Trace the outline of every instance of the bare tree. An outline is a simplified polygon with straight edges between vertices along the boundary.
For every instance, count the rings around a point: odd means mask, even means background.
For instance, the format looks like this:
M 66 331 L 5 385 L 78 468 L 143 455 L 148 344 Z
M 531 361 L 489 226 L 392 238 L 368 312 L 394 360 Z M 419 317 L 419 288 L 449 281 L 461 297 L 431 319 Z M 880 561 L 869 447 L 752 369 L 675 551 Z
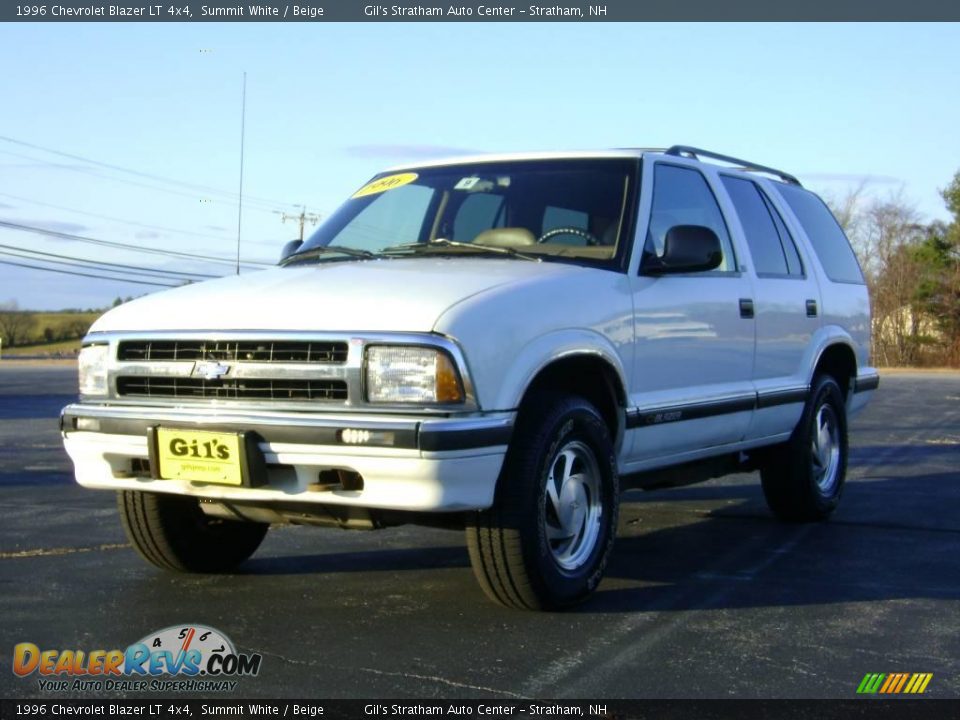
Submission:
M 860 261 L 870 293 L 872 316 L 873 356 L 878 364 L 887 366 L 906 365 L 918 362 L 921 352 L 931 341 L 932 323 L 917 295 L 917 288 L 923 276 L 924 268 L 915 250 L 926 234 L 926 227 L 920 224 L 916 209 L 900 190 L 884 198 L 865 198 L 862 184 L 839 201 L 833 200 L 831 207 L 847 234 Z
M 32 314 L 19 310 L 18 304 L 13 299 L 0 304 L 0 336 L 6 346 L 13 346 L 23 342 L 26 338 L 33 324 L 33 318 Z
M 828 194 L 824 195 L 826 201 L 844 231 L 852 242 L 857 235 L 860 224 L 861 210 L 866 198 L 867 181 L 863 180 L 856 188 L 849 189 L 845 194 L 839 197 L 835 197 Z

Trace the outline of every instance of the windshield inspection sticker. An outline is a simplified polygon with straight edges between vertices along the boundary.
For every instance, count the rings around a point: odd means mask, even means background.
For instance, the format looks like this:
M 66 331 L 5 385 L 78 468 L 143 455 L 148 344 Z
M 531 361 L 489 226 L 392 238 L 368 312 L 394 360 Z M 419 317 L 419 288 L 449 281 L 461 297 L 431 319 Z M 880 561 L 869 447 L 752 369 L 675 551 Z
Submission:
M 459 190 L 470 190 L 479 182 L 480 178 L 475 176 L 471 177 L 466 177 L 460 180 L 454 187 L 454 189 Z
M 380 193 L 397 188 L 415 181 L 418 177 L 418 173 L 402 173 L 379 178 L 368 183 L 352 195 L 352 199 L 359 198 Z

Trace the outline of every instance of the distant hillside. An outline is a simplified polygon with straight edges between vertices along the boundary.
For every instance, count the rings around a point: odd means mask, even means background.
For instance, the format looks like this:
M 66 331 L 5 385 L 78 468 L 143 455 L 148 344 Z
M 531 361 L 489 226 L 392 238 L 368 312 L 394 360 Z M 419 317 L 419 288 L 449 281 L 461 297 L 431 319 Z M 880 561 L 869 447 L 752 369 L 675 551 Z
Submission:
M 56 355 L 73 354 L 79 349 L 80 341 L 94 321 L 101 315 L 102 311 L 37 312 L 13 310 L 0 310 L 0 338 L 2 338 L 2 351 L 4 355 L 29 354 L 47 354 Z

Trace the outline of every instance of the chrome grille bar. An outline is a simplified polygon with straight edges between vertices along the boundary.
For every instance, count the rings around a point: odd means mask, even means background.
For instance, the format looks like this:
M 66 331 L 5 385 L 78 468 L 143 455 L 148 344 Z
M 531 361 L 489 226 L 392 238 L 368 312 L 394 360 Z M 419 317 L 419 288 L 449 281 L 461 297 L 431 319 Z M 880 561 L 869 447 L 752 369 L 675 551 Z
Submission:
M 346 342 L 330 341 L 304 341 L 286 340 L 280 341 L 234 340 L 156 339 L 120 341 L 116 358 L 121 361 L 212 361 L 231 362 L 343 364 L 347 361 L 348 347 Z
M 255 400 L 320 401 L 345 401 L 348 396 L 347 382 L 335 380 L 284 379 L 230 379 L 210 380 L 188 377 L 140 376 L 119 376 L 117 380 L 117 393 L 122 397 L 131 397 L 227 400 L 247 399 Z

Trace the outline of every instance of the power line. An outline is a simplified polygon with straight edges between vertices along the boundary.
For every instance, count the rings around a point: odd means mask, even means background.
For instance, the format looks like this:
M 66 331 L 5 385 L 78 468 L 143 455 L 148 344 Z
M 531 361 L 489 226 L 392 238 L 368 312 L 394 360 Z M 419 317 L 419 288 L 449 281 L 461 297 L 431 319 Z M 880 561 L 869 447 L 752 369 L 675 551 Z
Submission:
M 7 253 L 0 250 L 0 254 L 15 254 L 32 259 L 44 259 L 42 258 L 31 258 L 32 254 L 55 259 L 47 262 L 58 262 L 62 260 L 66 260 L 77 263 L 82 263 L 93 266 L 107 266 L 126 271 L 141 271 L 133 274 L 143 274 L 148 273 L 159 277 L 168 276 L 172 279 L 188 279 L 180 276 L 187 276 L 200 279 L 212 279 L 220 276 L 182 271 L 176 271 L 100 261 L 60 254 L 51 253 L 14 246 L 0 244 L 0 248 L 11 252 Z M 25 252 L 29 255 L 19 255 Z
M 60 232 L 23 224 L 0 220 L 0 227 L 39 234 L 52 237 L 125 250 L 201 261 L 205 262 L 233 266 L 233 261 L 227 258 L 201 255 L 196 254 L 144 246 L 139 246 L 91 238 L 68 233 Z M 248 262 L 244 265 L 267 267 L 266 263 Z
M 199 198 L 197 192 L 188 193 L 184 191 L 136 181 L 131 179 L 109 176 L 90 168 L 66 166 L 38 158 L 9 151 L 3 150 L 1 154 L 27 159 L 60 169 L 75 172 L 110 181 L 142 188 L 177 196 L 198 200 L 204 198 Z M 276 203 L 252 208 L 262 212 L 276 212 Z M 217 202 L 223 202 L 229 205 L 235 204 L 235 200 L 222 200 L 218 199 Z
M 0 140 L 13 144 L 68 158 L 111 170 L 125 173 L 178 186 L 231 197 L 235 197 L 234 193 L 211 186 L 187 182 L 110 163 L 24 141 L 7 136 L 0 135 Z M 290 203 L 284 203 L 270 199 L 247 197 L 248 201 L 252 200 L 261 203 L 278 207 L 288 207 Z
M 173 288 L 181 286 L 140 280 L 133 280 L 126 278 L 111 277 L 58 269 L 32 265 L 5 260 L 0 259 L 0 264 L 15 266 L 32 269 L 69 275 L 87 277 L 102 280 L 109 280 L 134 284 Z
M 31 260 L 87 270 L 114 272 L 119 272 L 120 270 L 109 268 L 102 268 L 94 265 L 58 260 L 39 258 L 25 254 L 6 251 L 0 251 L 0 256 L 13 257 L 20 259 L 24 259 Z M 131 270 L 123 270 L 124 275 L 136 276 L 164 280 L 178 280 L 182 282 L 189 282 L 190 278 L 180 278 L 168 276 L 160 276 L 149 273 L 139 272 Z
M 189 236 L 208 238 L 220 241 L 228 240 L 227 236 L 192 231 L 138 222 L 113 216 L 90 212 L 70 207 L 45 202 L 21 196 L 0 192 L 0 197 L 9 198 L 30 204 L 59 210 L 77 214 L 146 229 Z M 275 248 L 279 245 L 275 242 L 248 240 L 246 244 L 253 244 L 269 246 Z
M 105 215 L 40 201 L 7 193 L 0 193 L 0 196 L 39 206 L 46 207 L 95 218 L 152 230 L 198 237 L 204 237 L 223 241 L 227 237 L 217 235 L 148 224 Z

